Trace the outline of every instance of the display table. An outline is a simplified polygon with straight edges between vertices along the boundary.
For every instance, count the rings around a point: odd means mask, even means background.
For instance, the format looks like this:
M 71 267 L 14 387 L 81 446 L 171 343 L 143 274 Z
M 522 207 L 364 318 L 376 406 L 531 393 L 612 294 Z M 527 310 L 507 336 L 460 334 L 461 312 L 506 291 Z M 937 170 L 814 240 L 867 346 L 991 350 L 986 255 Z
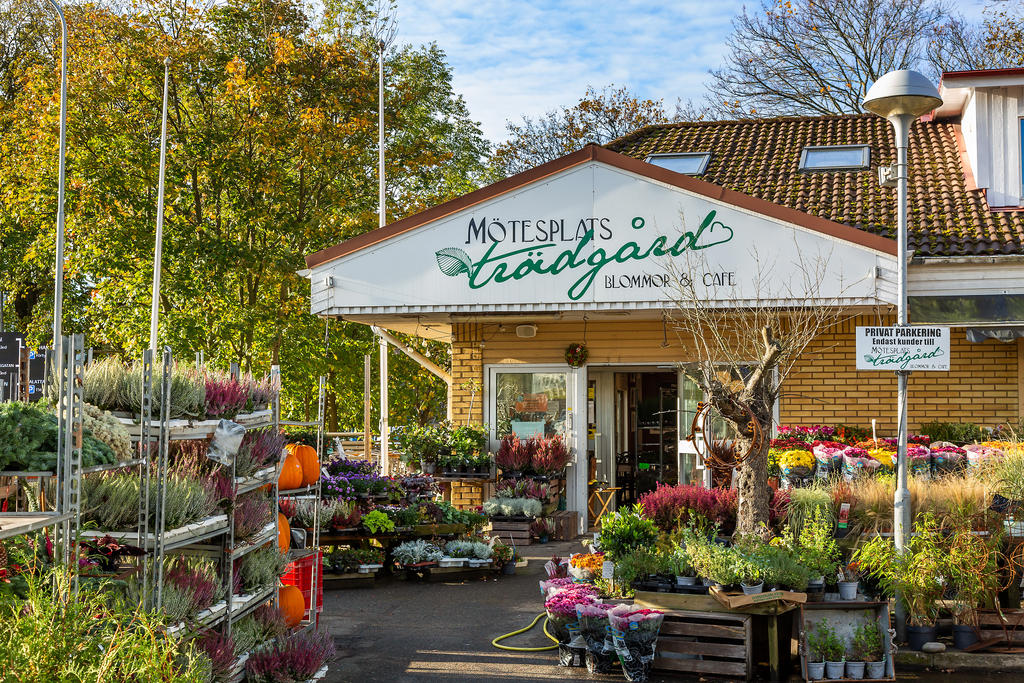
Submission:
M 595 487 L 590 490 L 588 502 L 588 511 L 594 527 L 598 526 L 601 519 L 604 515 L 610 512 L 609 508 L 613 503 L 617 492 L 621 490 L 621 487 Z

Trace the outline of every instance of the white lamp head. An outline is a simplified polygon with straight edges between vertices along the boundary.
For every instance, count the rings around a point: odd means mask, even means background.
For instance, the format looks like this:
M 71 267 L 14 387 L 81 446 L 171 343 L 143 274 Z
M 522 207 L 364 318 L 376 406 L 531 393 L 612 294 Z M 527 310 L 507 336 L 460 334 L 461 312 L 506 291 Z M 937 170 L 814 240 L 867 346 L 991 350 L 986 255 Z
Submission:
M 937 107 L 943 102 L 936 88 L 924 75 L 912 70 L 900 70 L 886 73 L 874 83 L 868 91 L 863 102 L 864 109 L 886 118 L 898 115 L 920 116 Z

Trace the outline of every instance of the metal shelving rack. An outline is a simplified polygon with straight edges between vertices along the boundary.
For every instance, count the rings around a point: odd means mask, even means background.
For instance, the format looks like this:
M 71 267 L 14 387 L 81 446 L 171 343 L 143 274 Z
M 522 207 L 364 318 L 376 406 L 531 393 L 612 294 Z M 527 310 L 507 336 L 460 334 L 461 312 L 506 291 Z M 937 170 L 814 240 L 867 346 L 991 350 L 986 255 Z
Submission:
M 74 595 L 78 589 L 77 535 L 80 527 L 80 505 L 83 414 L 82 381 L 84 373 L 83 335 L 61 337 L 57 373 L 57 451 L 54 471 L 38 472 L 1 472 L 3 476 L 38 477 L 42 483 L 49 479 L 55 480 L 54 510 L 22 511 L 0 513 L 0 539 L 26 534 L 55 526 L 55 557 L 60 557 L 71 572 L 70 590 Z

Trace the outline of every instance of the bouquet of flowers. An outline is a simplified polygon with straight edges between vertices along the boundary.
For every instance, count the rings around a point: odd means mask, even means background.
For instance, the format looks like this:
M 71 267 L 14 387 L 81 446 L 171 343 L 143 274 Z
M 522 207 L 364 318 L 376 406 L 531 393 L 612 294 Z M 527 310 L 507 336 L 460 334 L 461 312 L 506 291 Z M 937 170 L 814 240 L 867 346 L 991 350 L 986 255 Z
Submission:
M 611 635 L 608 611 L 615 606 L 610 604 L 592 603 L 594 604 L 580 604 L 576 607 L 579 625 L 580 634 L 586 644 L 587 650 L 585 657 L 588 673 L 610 673 L 615 662 L 616 654 Z
M 951 444 L 933 444 L 930 450 L 933 457 L 936 470 L 942 472 L 953 472 L 963 469 L 966 463 L 966 450 Z
M 915 475 L 927 477 L 931 477 L 932 457 L 929 448 L 924 446 L 908 444 L 907 450 L 908 462 L 911 473 Z
M 604 559 L 604 555 L 601 551 L 594 553 L 581 553 L 573 555 L 570 560 L 570 565 L 569 572 L 572 577 L 580 581 L 592 581 L 596 576 L 600 576 Z
M 815 457 L 810 451 L 803 449 L 792 449 L 781 452 L 778 458 L 779 468 L 782 475 L 788 482 L 797 479 L 807 478 L 812 474 L 815 464 Z
M 973 444 L 964 447 L 968 467 L 973 469 L 979 467 L 984 460 L 988 458 L 1002 458 L 1005 454 L 1003 449 L 997 446 L 992 446 L 987 443 L 979 444 Z
M 557 577 L 539 581 L 540 590 L 545 599 L 549 598 L 555 591 L 576 584 L 573 579 L 565 577 Z
M 880 467 L 881 463 L 870 456 L 868 451 L 862 448 L 852 447 L 848 447 L 843 452 L 843 468 L 844 478 L 848 481 L 852 481 L 855 477 L 864 472 L 872 473 Z
M 843 453 L 848 446 L 836 442 L 826 441 L 815 441 L 812 450 L 817 463 L 817 474 L 818 478 L 827 478 L 830 472 L 841 468 L 843 464 Z
M 597 598 L 597 591 L 587 584 L 575 584 L 575 585 L 557 589 L 553 593 L 545 602 L 548 622 L 551 626 L 552 633 L 558 640 L 559 662 L 560 666 L 583 666 L 585 659 L 585 644 L 580 638 L 576 610 L 578 605 L 594 604 Z
M 638 609 L 629 605 L 620 605 L 608 611 L 608 615 L 615 649 L 622 664 L 623 672 L 627 680 L 643 682 L 647 681 L 654 660 L 656 643 L 664 616 L 662 612 L 656 610 Z
M 872 448 L 867 451 L 870 457 L 879 462 L 880 466 L 886 470 L 891 470 L 893 466 L 896 452 L 887 448 Z

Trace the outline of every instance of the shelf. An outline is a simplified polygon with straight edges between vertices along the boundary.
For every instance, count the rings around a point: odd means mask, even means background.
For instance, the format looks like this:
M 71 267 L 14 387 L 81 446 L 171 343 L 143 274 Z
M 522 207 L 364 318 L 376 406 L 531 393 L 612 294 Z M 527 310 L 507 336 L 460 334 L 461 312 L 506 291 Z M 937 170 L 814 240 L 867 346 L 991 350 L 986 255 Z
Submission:
M 272 484 L 276 473 L 276 466 L 270 466 L 258 471 L 250 477 L 236 477 L 234 481 L 236 490 L 236 496 L 244 494 L 268 484 Z
M 256 593 L 250 594 L 232 595 L 231 621 L 234 622 L 242 618 L 250 613 L 258 607 L 273 598 L 277 587 L 275 585 L 271 585 Z
M 169 439 L 174 440 L 195 440 L 209 438 L 213 436 L 220 422 L 220 418 L 208 420 L 198 421 L 182 419 L 173 419 L 168 421 Z M 273 412 L 268 409 L 251 413 L 238 415 L 232 420 L 248 429 L 256 429 L 273 425 Z M 142 431 L 141 424 L 133 417 L 127 417 L 119 415 L 117 419 L 124 425 L 132 438 L 137 441 L 142 437 Z M 160 420 L 152 420 L 150 428 L 150 438 L 158 437 L 160 433 Z
M 228 556 L 234 559 L 241 557 L 252 551 L 257 549 L 265 545 L 276 538 L 277 534 L 277 525 L 276 521 L 270 522 L 250 540 L 241 542 L 232 549 L 225 551 Z
M 316 673 L 313 678 L 309 679 L 304 683 L 315 683 L 325 678 L 328 670 L 328 665 L 324 664 Z
M 84 474 L 120 469 L 128 467 L 140 465 L 144 463 L 144 459 L 135 459 L 122 462 L 95 465 L 81 468 L 81 473 Z M 52 478 L 57 476 L 57 473 L 52 471 L 0 471 L 0 477 L 31 477 Z
M 167 531 L 163 535 L 165 553 L 180 548 L 223 534 L 229 525 L 227 514 L 218 514 L 189 525 Z M 101 538 L 108 535 L 115 539 L 131 542 L 137 545 L 141 545 L 138 529 L 128 531 L 82 530 L 80 535 L 92 538 Z M 145 548 L 151 550 L 155 548 L 155 540 L 152 532 L 147 535 Z
M 167 635 L 173 637 L 178 637 L 192 633 L 203 627 L 207 628 L 218 624 L 223 620 L 227 613 L 227 605 L 226 601 L 222 600 L 209 608 L 198 613 L 191 619 L 167 628 Z
M 61 523 L 72 518 L 72 513 L 59 514 L 54 512 L 29 512 L 19 513 L 0 513 L 0 539 L 29 533 Z
M 279 497 L 291 497 L 306 496 L 317 493 L 318 483 L 294 489 L 280 490 L 278 492 Z

